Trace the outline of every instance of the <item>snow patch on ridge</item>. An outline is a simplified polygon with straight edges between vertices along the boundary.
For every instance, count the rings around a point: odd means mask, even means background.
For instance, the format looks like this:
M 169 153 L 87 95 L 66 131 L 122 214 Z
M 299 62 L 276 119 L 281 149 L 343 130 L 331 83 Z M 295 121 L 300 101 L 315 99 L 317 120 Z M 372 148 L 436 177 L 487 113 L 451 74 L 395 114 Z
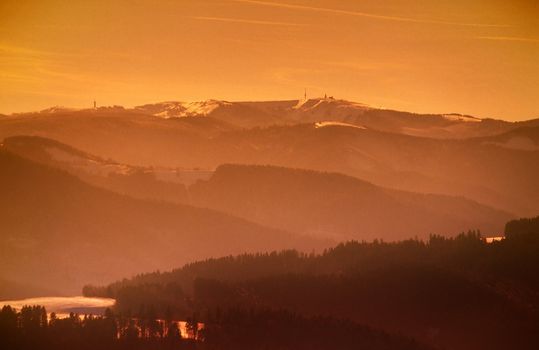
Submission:
M 335 126 L 350 127 L 360 129 L 367 129 L 367 128 L 363 126 L 350 124 L 348 123 L 333 121 L 324 121 L 322 122 L 317 122 L 314 124 L 315 128 L 321 128 L 331 126 Z
M 159 103 L 140 106 L 135 107 L 135 109 L 146 112 L 158 117 L 167 118 L 195 117 L 208 115 L 218 108 L 224 106 L 232 105 L 230 102 L 214 100 L 206 100 L 208 101 L 188 102 L 181 102 L 171 101 Z
M 481 122 L 481 119 L 475 117 L 458 114 L 443 114 L 442 117 L 448 120 L 454 121 L 469 122 Z
M 331 97 L 326 98 L 318 98 L 303 100 L 298 100 L 298 103 L 291 109 L 298 110 L 312 110 L 319 109 L 325 107 L 333 106 L 337 108 L 346 108 L 358 110 L 363 110 L 370 109 L 370 107 L 364 104 L 342 100 L 335 99 Z

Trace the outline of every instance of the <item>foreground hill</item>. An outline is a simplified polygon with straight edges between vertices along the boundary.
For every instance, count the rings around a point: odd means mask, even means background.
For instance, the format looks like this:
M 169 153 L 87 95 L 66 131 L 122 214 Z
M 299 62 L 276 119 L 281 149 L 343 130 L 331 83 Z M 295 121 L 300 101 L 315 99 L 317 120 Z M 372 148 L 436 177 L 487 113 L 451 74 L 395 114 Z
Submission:
M 81 318 L 75 314 L 71 317 L 62 319 L 54 318 L 47 320 L 47 309 L 38 305 L 21 307 L 20 311 L 6 305 L 0 313 L 0 346 L 7 349 L 32 350 L 37 348 L 44 350 L 63 348 L 70 349 L 91 350 L 95 349 L 106 350 L 144 349 L 161 350 L 179 349 L 202 350 L 263 350 L 268 349 L 291 350 L 324 350 L 331 349 L 348 350 L 365 349 L 388 350 L 427 350 L 432 349 L 411 339 L 377 330 L 350 321 L 325 317 L 305 317 L 287 311 L 233 309 L 215 313 L 211 319 L 206 318 L 203 327 L 199 330 L 197 319 L 191 318 L 183 330 L 180 321 L 169 319 L 157 319 L 155 314 L 147 313 L 134 318 L 128 313 L 115 314 L 108 308 L 103 316 L 93 316 Z
M 194 259 L 250 251 L 264 251 L 281 247 L 296 247 L 309 250 L 323 246 L 318 242 L 264 227 L 236 218 L 209 210 L 185 206 L 137 200 L 93 187 L 66 173 L 33 163 L 0 149 L 0 253 L 0 278 L 10 281 L 14 284 L 29 284 L 46 289 L 69 293 L 76 291 L 84 281 L 104 282 L 140 271 L 149 271 L 171 267 Z
M 479 349 L 535 349 L 539 343 L 539 227 L 537 219 L 510 222 L 507 226 L 507 239 L 489 245 L 473 231 L 451 239 L 435 236 L 425 242 L 414 240 L 390 243 L 367 243 L 349 242 L 328 250 L 321 254 L 299 254 L 293 251 L 212 259 L 189 264 L 169 272 L 145 274 L 103 287 L 85 286 L 84 293 L 90 296 L 104 296 L 117 298 L 116 311 L 140 310 L 142 305 L 162 314 L 171 312 L 179 316 L 198 314 L 203 322 L 214 320 L 214 315 L 228 309 L 235 310 L 239 306 L 252 311 L 258 309 L 286 310 L 308 316 L 319 315 L 346 319 L 417 339 L 438 349 L 472 350 Z
M 219 167 L 208 181 L 200 181 L 189 188 L 190 198 L 194 204 L 222 211 L 273 227 L 325 237 L 340 239 L 376 239 L 396 240 L 416 235 L 424 238 L 433 233 L 452 236 L 471 228 L 480 230 L 486 235 L 497 235 L 502 232 L 505 222 L 512 218 L 510 214 L 484 206 L 464 198 L 406 192 L 382 188 L 358 179 L 338 174 L 264 166 L 223 165 Z

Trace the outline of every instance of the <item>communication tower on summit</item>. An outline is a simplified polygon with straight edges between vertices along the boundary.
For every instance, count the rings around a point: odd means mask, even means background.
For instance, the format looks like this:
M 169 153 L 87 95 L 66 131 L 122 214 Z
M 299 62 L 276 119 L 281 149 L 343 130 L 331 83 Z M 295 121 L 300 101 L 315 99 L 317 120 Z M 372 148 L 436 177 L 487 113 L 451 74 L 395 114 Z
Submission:
M 306 87 L 304 90 L 304 100 L 308 100 L 307 99 Z

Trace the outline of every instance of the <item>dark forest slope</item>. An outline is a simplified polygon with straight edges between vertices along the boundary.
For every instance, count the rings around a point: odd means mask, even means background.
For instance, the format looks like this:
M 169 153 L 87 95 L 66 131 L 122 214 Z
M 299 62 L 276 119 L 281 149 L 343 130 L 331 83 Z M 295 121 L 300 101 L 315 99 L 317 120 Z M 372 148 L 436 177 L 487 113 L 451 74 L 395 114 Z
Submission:
M 463 198 L 429 194 L 422 194 L 386 189 L 358 179 L 339 174 L 265 166 L 225 165 L 219 167 L 208 181 L 200 181 L 189 189 L 193 203 L 225 212 L 273 227 L 325 237 L 331 237 L 341 239 L 368 239 L 381 238 L 387 240 L 403 239 L 414 236 L 425 237 L 432 233 L 451 236 L 470 229 L 478 229 L 488 235 L 499 235 L 503 230 L 505 222 L 513 217 L 509 214 Z
M 168 268 L 196 259 L 249 251 L 264 251 L 281 247 L 296 247 L 309 250 L 321 246 L 318 242 L 254 224 L 243 220 L 209 210 L 187 206 L 137 200 L 93 187 L 66 173 L 31 162 L 4 151 L 0 152 L 0 276 L 13 282 L 28 283 L 67 293 L 78 291 L 83 281 L 105 282 L 140 271 L 149 271 Z
M 246 255 L 201 261 L 170 272 L 149 274 L 118 282 L 103 288 L 85 287 L 85 294 L 116 297 L 118 311 L 139 310 L 144 305 L 159 311 L 172 310 L 180 316 L 196 312 L 203 318 L 207 310 L 225 310 L 240 305 L 244 308 L 283 309 L 309 316 L 320 315 L 349 319 L 394 333 L 402 334 L 443 349 L 536 349 L 539 342 L 539 232 L 533 227 L 537 219 L 532 222 L 513 222 L 508 225 L 508 238 L 503 241 L 489 244 L 472 232 L 450 239 L 434 236 L 426 242 L 412 240 L 395 243 L 352 243 L 342 244 L 319 255 L 303 255 L 293 251 L 258 255 Z

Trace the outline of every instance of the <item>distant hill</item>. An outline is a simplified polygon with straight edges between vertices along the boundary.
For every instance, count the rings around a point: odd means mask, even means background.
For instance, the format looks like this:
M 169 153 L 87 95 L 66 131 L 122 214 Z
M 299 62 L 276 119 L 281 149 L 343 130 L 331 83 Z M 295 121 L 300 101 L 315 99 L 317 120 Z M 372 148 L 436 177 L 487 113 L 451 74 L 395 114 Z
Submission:
M 3 145 L 5 149 L 32 160 L 65 170 L 94 185 L 132 196 L 200 206 L 215 209 L 265 225 L 287 230 L 336 239 L 400 239 L 417 235 L 424 238 L 432 232 L 451 236 L 471 228 L 480 230 L 486 235 L 499 235 L 503 230 L 504 223 L 511 218 L 510 214 L 474 202 L 464 198 L 430 194 L 422 194 L 386 189 L 355 178 L 339 174 L 265 166 L 225 165 L 218 168 L 216 172 L 190 172 L 199 182 L 187 188 L 181 181 L 186 181 L 185 172 L 172 169 L 140 168 L 104 160 L 49 139 L 19 136 L 5 139 Z
M 0 119 L 0 139 L 18 135 L 41 136 L 56 140 L 105 159 L 111 158 L 120 162 L 135 165 L 156 165 L 192 168 L 208 162 L 200 158 L 200 154 L 208 153 L 211 149 L 207 143 L 207 140 L 225 131 L 237 129 L 234 125 L 211 118 L 181 118 L 165 119 L 142 113 L 135 110 L 127 110 L 120 107 L 94 110 L 84 110 L 72 111 L 63 109 L 33 113 L 16 114 Z M 195 148 L 198 152 L 187 152 Z
M 375 131 L 371 129 L 329 124 L 325 123 L 275 127 L 226 132 L 211 140 L 216 146 L 212 156 L 221 159 L 221 163 L 231 163 L 271 165 L 335 172 L 353 176 L 381 186 L 414 192 L 443 194 L 466 197 L 487 205 L 520 215 L 537 215 L 539 209 L 539 151 L 515 149 L 500 146 L 487 139 L 444 140 Z
M 23 283 L 15 281 L 9 280 L 4 279 L 0 277 L 0 300 L 9 300 L 32 297 L 37 295 L 38 296 L 63 295 L 61 288 L 57 290 L 57 286 L 46 285 L 37 286 L 27 283 Z
M 196 259 L 252 251 L 263 251 L 286 247 L 297 247 L 309 251 L 326 245 L 321 242 L 268 228 L 210 210 L 196 208 L 188 206 L 137 200 L 93 187 L 64 172 L 34 163 L 8 152 L 0 150 L 0 259 L 0 277 L 21 284 L 29 284 L 47 289 L 76 293 L 84 282 L 92 281 L 101 283 L 138 272 L 169 268 Z
M 113 159 L 120 164 L 148 167 L 212 170 L 224 163 L 271 165 L 342 173 L 365 180 L 377 185 L 406 191 L 461 196 L 522 216 L 536 215 L 539 211 L 539 153 L 534 133 L 538 120 L 513 123 L 499 120 L 481 119 L 457 114 L 423 115 L 378 109 L 357 103 L 327 98 L 302 101 L 242 102 L 209 101 L 196 103 L 167 102 L 127 109 L 116 107 L 74 111 L 58 108 L 44 112 L 12 115 L 0 119 L 0 138 L 19 135 L 31 135 L 51 138 L 104 159 Z
M 208 117 L 228 123 L 243 128 L 260 127 L 278 124 L 285 122 L 282 116 L 246 103 L 241 103 L 212 100 L 186 103 L 184 102 L 165 102 L 134 107 L 134 110 L 145 113 L 164 118 Z
M 479 229 L 486 235 L 499 235 L 512 215 L 463 198 L 429 194 L 422 194 L 386 189 L 358 179 L 339 174 L 266 166 L 223 165 L 219 167 L 209 181 L 200 181 L 189 188 L 191 203 L 225 212 L 272 227 L 341 240 L 346 239 L 376 239 L 397 240 L 415 236 L 426 238 L 429 234 L 434 233 L 452 236 L 470 229 Z
M 192 183 L 195 179 L 208 177 L 208 172 L 198 171 L 185 171 L 180 169 L 144 167 L 118 163 L 111 160 L 106 160 L 54 140 L 36 136 L 13 136 L 5 139 L 1 147 L 11 152 L 33 161 L 64 170 L 80 178 L 86 182 L 122 194 L 126 194 L 137 198 L 182 203 L 187 202 L 187 193 L 185 185 Z M 186 177 L 191 174 L 191 178 Z
M 195 117 L 210 117 L 231 123 L 237 126 L 247 128 L 275 125 L 289 125 L 301 123 L 312 123 L 322 121 L 337 121 L 368 127 L 376 130 L 418 136 L 423 136 L 441 138 L 460 138 L 493 135 L 507 131 L 517 126 L 517 124 L 493 119 L 481 119 L 470 116 L 453 113 L 447 114 L 419 114 L 376 108 L 360 103 L 337 99 L 331 98 L 314 98 L 306 100 L 238 102 L 230 102 L 213 100 L 187 103 L 183 102 L 165 102 L 135 107 L 134 110 L 166 118 Z
M 523 126 L 502 134 L 486 137 L 479 139 L 486 144 L 491 144 L 510 149 L 530 151 L 539 151 L 539 126 Z

